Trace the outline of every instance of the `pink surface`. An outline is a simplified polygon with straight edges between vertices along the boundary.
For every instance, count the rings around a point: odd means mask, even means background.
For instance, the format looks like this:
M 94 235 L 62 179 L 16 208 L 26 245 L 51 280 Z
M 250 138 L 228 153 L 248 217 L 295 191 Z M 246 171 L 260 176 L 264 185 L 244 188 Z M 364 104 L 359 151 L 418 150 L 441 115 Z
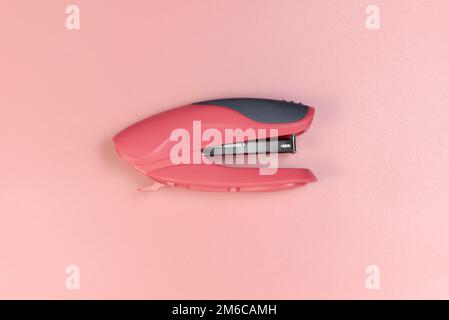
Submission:
M 449 80 L 448 1 L 274 1 L 84 1 L 5 1 L 0 1 L 0 147 L 0 298 L 445 298 L 449 298 Z M 112 136 L 124 127 L 151 114 L 194 101 L 234 96 L 260 97 L 293 100 L 317 107 L 312 128 L 298 140 L 300 157 L 293 157 L 289 165 L 311 168 L 320 180 L 303 188 L 273 193 L 208 193 L 171 189 L 154 193 L 136 192 L 137 188 L 145 184 L 148 179 L 120 160 L 113 147 Z M 65 7 L 72 2 L 81 9 L 81 30 L 71 31 L 65 28 Z M 381 9 L 381 30 L 365 29 L 366 5 L 375 4 Z M 381 290 L 365 289 L 366 265 L 378 265 L 381 272 Z M 81 290 L 66 290 L 66 266 L 79 265 Z

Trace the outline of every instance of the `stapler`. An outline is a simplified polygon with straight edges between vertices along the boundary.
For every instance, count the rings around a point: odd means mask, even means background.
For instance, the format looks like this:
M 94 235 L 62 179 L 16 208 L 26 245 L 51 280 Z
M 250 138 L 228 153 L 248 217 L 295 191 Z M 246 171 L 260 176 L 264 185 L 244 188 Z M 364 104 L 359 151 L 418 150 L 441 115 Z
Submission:
M 246 98 L 231 98 L 198 102 L 176 108 L 154 115 L 136 123 L 121 131 L 113 138 L 118 155 L 135 168 L 153 180 L 155 184 L 140 190 L 155 190 L 167 186 L 177 186 L 195 190 L 232 192 L 255 191 L 272 191 L 298 187 L 317 180 L 309 169 L 299 168 L 275 168 L 264 173 L 259 166 L 262 161 L 258 157 L 270 157 L 296 153 L 296 138 L 307 130 L 311 124 L 315 108 L 299 103 L 268 99 Z M 257 160 L 250 164 L 244 162 L 236 163 L 236 157 L 244 160 L 251 158 Z M 264 167 L 270 167 L 265 160 Z

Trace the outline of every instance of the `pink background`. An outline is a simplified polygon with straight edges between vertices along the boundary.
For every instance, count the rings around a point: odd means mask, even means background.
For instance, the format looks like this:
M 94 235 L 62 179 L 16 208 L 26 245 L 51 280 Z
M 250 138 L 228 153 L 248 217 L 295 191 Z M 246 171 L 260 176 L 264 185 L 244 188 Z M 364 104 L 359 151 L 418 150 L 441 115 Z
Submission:
M 1 0 L 0 5 L 0 148 L 0 298 L 449 298 L 449 40 L 449 1 L 361 1 L 240 0 L 116 1 L 33 1 Z M 197 100 L 245 96 L 293 100 L 316 106 L 316 116 L 311 128 L 299 141 L 300 157 L 293 157 L 289 164 L 311 168 L 320 180 L 304 188 L 274 193 L 207 193 L 172 189 L 150 194 L 135 191 L 148 181 L 116 156 L 111 137 L 127 125 L 160 111 Z M 65 5 L 78 4 L 81 10 L 81 30 L 72 31 L 65 29 Z M 366 5 L 375 3 L 381 10 L 381 30 L 372 31 L 365 29 Z M 81 268 L 81 290 L 65 289 L 65 268 L 72 263 Z M 365 266 L 377 264 L 381 271 L 381 290 L 365 289 Z

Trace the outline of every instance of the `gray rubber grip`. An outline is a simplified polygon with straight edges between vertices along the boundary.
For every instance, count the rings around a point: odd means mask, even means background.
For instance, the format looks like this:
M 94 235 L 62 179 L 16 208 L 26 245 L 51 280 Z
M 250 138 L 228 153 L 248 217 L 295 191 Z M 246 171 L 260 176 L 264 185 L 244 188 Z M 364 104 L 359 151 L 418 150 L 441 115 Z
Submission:
M 300 120 L 306 116 L 309 108 L 308 106 L 298 103 L 269 99 L 247 98 L 230 98 L 228 99 L 221 99 L 205 101 L 194 103 L 194 105 L 213 105 L 227 107 L 236 111 L 256 121 L 266 123 L 285 123 L 294 122 Z

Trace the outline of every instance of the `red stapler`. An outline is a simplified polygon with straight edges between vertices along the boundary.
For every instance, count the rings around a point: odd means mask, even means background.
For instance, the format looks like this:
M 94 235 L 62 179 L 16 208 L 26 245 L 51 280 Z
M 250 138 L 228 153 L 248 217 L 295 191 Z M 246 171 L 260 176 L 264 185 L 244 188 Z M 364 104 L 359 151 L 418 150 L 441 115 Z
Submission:
M 279 154 L 296 152 L 296 138 L 308 129 L 313 119 L 314 109 L 304 104 L 277 100 L 249 98 L 232 98 L 206 101 L 191 104 L 172 109 L 147 118 L 128 127 L 114 137 L 116 150 L 124 160 L 153 180 L 155 184 L 142 190 L 155 190 L 163 186 L 178 186 L 196 190 L 237 192 L 242 191 L 271 191 L 297 187 L 317 180 L 311 170 L 300 168 L 279 168 L 276 159 Z

